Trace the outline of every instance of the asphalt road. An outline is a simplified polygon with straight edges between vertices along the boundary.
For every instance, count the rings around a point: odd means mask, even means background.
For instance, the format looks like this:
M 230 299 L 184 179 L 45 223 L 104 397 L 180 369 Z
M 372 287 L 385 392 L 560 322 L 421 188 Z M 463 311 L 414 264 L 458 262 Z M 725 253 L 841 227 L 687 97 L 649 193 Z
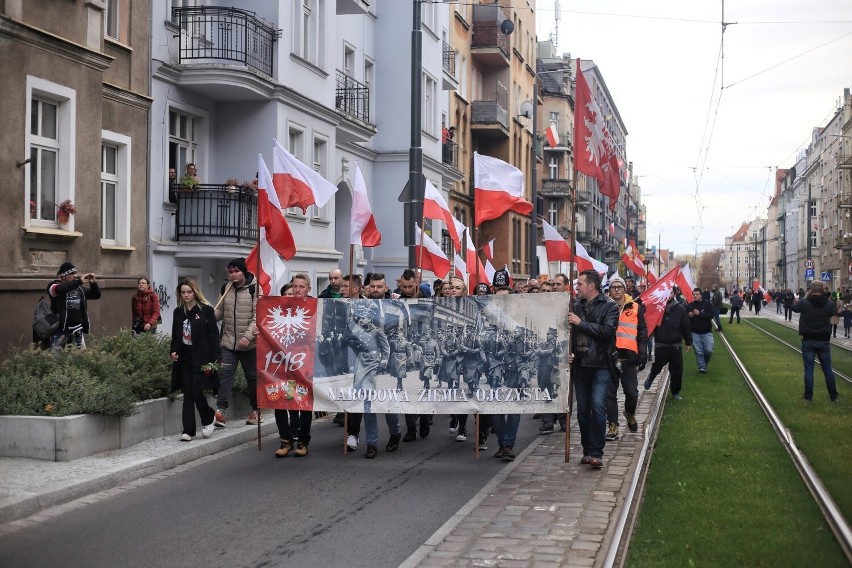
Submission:
M 507 463 L 493 458 L 497 436 L 489 437 L 489 450 L 474 458 L 473 416 L 469 420 L 469 441 L 456 443 L 448 432 L 449 416 L 436 416 L 430 437 L 401 445 L 398 453 L 384 453 L 388 431 L 380 418 L 380 451 L 377 459 L 365 460 L 363 441 L 356 454 L 342 455 L 343 429 L 325 420 L 314 422 L 309 457 L 273 459 L 277 437 L 264 438 L 264 451 L 249 447 L 170 476 L 0 537 L 0 566 L 122 567 L 211 566 L 246 567 L 299 566 L 398 566 L 497 474 Z M 523 416 L 515 450 L 519 454 L 537 434 L 539 421 Z

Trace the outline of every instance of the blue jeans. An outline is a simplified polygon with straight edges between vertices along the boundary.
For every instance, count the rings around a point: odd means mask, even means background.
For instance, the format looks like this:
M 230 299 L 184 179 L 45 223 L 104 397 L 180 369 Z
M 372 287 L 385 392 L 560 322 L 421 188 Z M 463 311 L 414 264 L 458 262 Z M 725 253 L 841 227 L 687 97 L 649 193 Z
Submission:
M 228 407 L 236 372 L 236 366 L 238 362 L 242 365 L 248 388 L 249 401 L 252 409 L 257 410 L 256 349 L 245 351 L 237 351 L 221 348 L 222 368 L 220 375 L 217 402 L 218 409 L 226 410 Z
M 520 414 L 498 414 L 493 416 L 493 425 L 496 431 L 498 439 L 498 444 L 500 448 L 506 447 L 513 448 L 516 440 L 516 437 L 520 422 Z
M 805 386 L 804 399 L 808 400 L 812 400 L 813 396 L 814 380 L 814 367 L 815 357 L 819 355 L 820 363 L 825 379 L 827 389 L 831 400 L 837 399 L 838 393 L 836 389 L 835 376 L 831 366 L 830 341 L 807 340 L 803 340 L 801 346 L 804 365 L 804 380 Z
M 365 413 L 363 417 L 366 433 L 366 443 L 370 445 L 378 446 L 379 437 L 377 415 L 374 413 Z M 399 414 L 389 414 L 384 415 L 390 434 L 394 434 L 399 435 L 401 431 L 400 426 Z
M 723 330 L 722 329 L 722 324 L 720 318 L 720 310 L 715 308 L 714 309 L 714 320 L 716 324 L 719 331 Z
M 692 332 L 692 337 L 693 347 L 696 361 L 699 369 L 706 369 L 710 359 L 712 357 L 714 346 L 714 342 L 712 332 L 704 333 L 701 334 Z
M 573 369 L 575 376 L 573 382 L 577 408 L 577 415 L 581 436 L 583 455 L 602 459 L 607 425 L 606 406 L 605 402 L 607 390 L 611 379 L 610 370 L 601 368 L 586 368 L 575 365 Z

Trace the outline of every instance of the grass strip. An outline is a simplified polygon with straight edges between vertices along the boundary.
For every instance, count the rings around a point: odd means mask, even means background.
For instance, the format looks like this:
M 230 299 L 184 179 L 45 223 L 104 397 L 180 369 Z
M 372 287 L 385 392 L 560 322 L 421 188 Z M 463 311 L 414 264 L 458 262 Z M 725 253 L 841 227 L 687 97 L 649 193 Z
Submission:
M 761 390 L 780 418 L 790 430 L 797 445 L 807 457 L 847 519 L 852 518 L 852 486 L 849 482 L 849 466 L 852 455 L 852 413 L 850 407 L 852 388 L 848 382 L 836 378 L 840 400 L 836 403 L 829 402 L 822 371 L 817 365 L 814 371 L 814 401 L 803 401 L 803 365 L 801 355 L 750 326 L 742 326 L 725 332 Z
M 758 318 L 750 318 L 749 322 L 777 336 L 800 349 L 801 339 L 796 330 L 774 321 L 768 319 Z M 852 375 L 852 351 L 832 345 L 831 351 L 832 363 L 832 367 L 836 370 L 842 372 L 847 375 Z
M 630 547 L 627 565 L 633 567 L 686 566 L 847 566 L 846 560 L 792 463 L 722 343 L 719 339 L 707 374 L 698 374 L 693 355 L 684 353 L 685 370 L 682 401 L 667 400 L 646 484 L 644 498 Z

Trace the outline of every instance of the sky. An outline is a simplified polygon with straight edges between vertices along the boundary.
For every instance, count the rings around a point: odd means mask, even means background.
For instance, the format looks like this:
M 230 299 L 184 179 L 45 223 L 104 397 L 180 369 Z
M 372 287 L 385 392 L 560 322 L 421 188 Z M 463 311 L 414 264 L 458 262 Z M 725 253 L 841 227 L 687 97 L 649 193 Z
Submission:
M 693 254 L 719 247 L 744 222 L 767 215 L 766 209 L 774 191 L 775 169 L 793 167 L 797 153 L 810 143 L 813 128 L 825 126 L 837 109 L 845 87 L 852 87 L 852 0 L 729 0 L 724 3 L 724 58 L 720 58 L 722 42 L 722 2 L 718 0 L 560 0 L 557 53 L 595 60 L 627 129 L 627 160 L 632 162 L 647 206 L 647 244 L 674 250 L 676 254 Z M 536 0 L 538 41 L 546 40 L 556 29 L 556 0 Z

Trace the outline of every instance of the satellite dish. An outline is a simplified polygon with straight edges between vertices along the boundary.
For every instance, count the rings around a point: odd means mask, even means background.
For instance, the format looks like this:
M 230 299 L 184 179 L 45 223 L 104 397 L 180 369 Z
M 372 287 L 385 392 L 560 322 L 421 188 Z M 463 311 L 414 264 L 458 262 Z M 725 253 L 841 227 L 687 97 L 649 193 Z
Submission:
M 523 101 L 520 106 L 520 110 L 519 114 L 526 118 L 532 118 L 534 110 L 533 102 L 529 101 Z
M 500 29 L 503 34 L 509 36 L 514 30 L 514 25 L 512 21 L 507 19 L 503 21 L 500 25 Z

